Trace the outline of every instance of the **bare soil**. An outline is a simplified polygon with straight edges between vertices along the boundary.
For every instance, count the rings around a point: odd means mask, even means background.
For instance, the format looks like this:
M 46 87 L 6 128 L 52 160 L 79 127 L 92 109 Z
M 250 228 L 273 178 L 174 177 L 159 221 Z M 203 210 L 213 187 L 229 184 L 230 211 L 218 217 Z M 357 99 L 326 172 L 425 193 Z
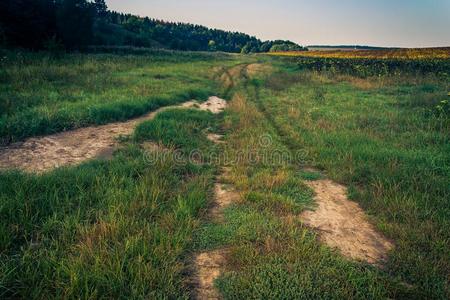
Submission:
M 208 133 L 210 134 L 207 134 L 207 139 L 217 144 L 219 144 L 223 143 L 222 138 L 224 137 L 221 135 L 216 134 L 212 133 Z
M 215 188 L 215 200 L 209 211 L 209 218 L 213 221 L 223 221 L 223 210 L 228 206 L 233 203 L 237 202 L 239 200 L 240 196 L 236 191 L 232 190 L 231 186 L 219 183 L 216 183 Z
M 200 110 L 209 111 L 215 114 L 221 113 L 227 106 L 227 102 L 219 97 L 213 96 L 208 99 L 208 101 L 201 103 L 198 107 Z
M 226 256 L 228 252 L 226 249 L 217 249 L 217 250 L 200 253 L 195 255 L 193 261 L 191 283 L 194 288 L 194 293 L 195 299 L 221 299 L 220 293 L 217 290 L 214 285 L 214 281 L 220 276 L 226 261 Z M 215 183 L 215 195 L 214 200 L 208 212 L 208 219 L 212 222 L 219 222 L 223 221 L 224 215 L 223 211 L 227 207 L 240 199 L 240 195 L 229 186 L 221 183 Z M 227 171 L 224 168 L 224 175 Z
M 388 251 L 393 248 L 393 244 L 380 233 L 375 230 L 374 226 L 370 224 L 364 212 L 357 203 L 349 200 L 347 196 L 347 188 L 330 180 L 318 180 L 305 183 L 314 190 L 316 194 L 315 199 L 318 205 L 316 211 L 305 211 L 301 216 L 304 224 L 313 228 L 319 231 L 319 235 L 321 240 L 331 247 L 339 249 L 342 254 L 353 259 L 358 260 L 365 261 L 371 264 L 379 264 L 386 260 Z
M 226 106 L 226 101 L 217 97 L 210 97 L 205 103 L 198 103 L 195 101 L 189 101 L 180 105 L 164 107 L 157 110 L 142 117 L 123 122 L 112 123 L 100 126 L 93 126 L 60 133 L 43 137 L 31 138 L 25 141 L 0 148 L 0 170 L 11 169 L 18 169 L 30 172 L 45 172 L 63 166 L 78 164 L 89 159 L 98 157 L 102 158 L 106 158 L 110 157 L 117 146 L 117 137 L 131 134 L 137 124 L 143 121 L 153 119 L 158 113 L 171 108 L 191 108 L 195 107 L 201 110 L 207 110 L 213 113 L 220 113 Z
M 221 299 L 220 294 L 214 286 L 214 281 L 220 276 L 222 267 L 225 264 L 226 250 L 218 250 L 197 254 L 194 260 L 195 268 L 194 279 L 195 277 L 195 289 L 194 291 L 195 295 L 195 299 Z

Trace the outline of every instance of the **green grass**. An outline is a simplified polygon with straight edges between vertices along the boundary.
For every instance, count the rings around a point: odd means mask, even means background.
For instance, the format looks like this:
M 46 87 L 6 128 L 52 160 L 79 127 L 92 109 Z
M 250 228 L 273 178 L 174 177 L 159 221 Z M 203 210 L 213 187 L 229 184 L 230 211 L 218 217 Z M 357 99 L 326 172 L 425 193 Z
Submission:
M 325 178 L 324 177 L 323 175 L 315 171 L 300 171 L 299 174 L 300 177 L 305 180 L 313 181 L 321 179 Z
M 194 110 L 169 110 L 160 114 L 153 120 L 139 125 L 131 138 L 122 139 L 120 150 L 116 152 L 111 160 L 95 160 L 76 167 L 63 168 L 41 175 L 35 175 L 18 172 L 0 172 L 0 298 L 7 298 L 188 298 L 191 292 L 185 288 L 184 276 L 194 231 L 210 198 L 215 166 L 192 163 L 186 155 L 181 157 L 175 151 L 189 154 L 191 150 L 199 148 L 209 154 L 217 150 L 204 134 L 217 127 L 218 116 Z M 70 54 L 59 57 L 51 57 L 44 54 L 10 54 L 2 63 L 0 100 L 2 107 L 0 131 L 2 139 L 7 142 L 38 134 L 44 134 L 77 127 L 126 119 L 163 106 L 194 98 L 206 98 L 211 95 L 220 95 L 222 90 L 215 78 L 216 68 L 239 63 L 238 59 L 223 55 L 172 53 L 165 52 L 142 56 L 122 55 L 88 55 Z M 148 140 L 168 147 L 150 150 L 140 145 Z
M 206 139 L 206 133 L 214 124 L 216 120 L 214 116 L 211 112 L 201 111 L 193 109 L 174 109 L 160 113 L 152 120 L 141 123 L 135 130 L 134 139 L 138 141 L 149 140 L 160 140 L 165 146 L 179 148 L 183 149 L 183 154 L 188 155 L 195 150 L 203 152 L 206 151 L 214 144 Z
M 398 286 L 392 283 L 376 269 L 356 265 L 344 260 L 318 244 L 314 236 L 298 222 L 289 226 L 280 224 L 281 228 L 277 228 L 277 233 L 267 237 L 264 243 L 257 244 L 248 242 L 243 242 L 235 248 L 229 258 L 233 271 L 228 272 L 216 283 L 226 298 L 241 299 L 347 299 L 377 299 L 391 297 L 408 296 L 398 291 Z M 396 294 L 392 294 L 393 288 L 397 289 Z
M 444 81 L 431 77 L 370 78 L 364 81 L 336 76 L 328 77 L 326 73 L 321 74 L 298 71 L 290 71 L 288 84 L 280 88 L 272 88 L 272 80 L 276 83 L 280 82 L 280 76 L 268 79 L 267 88 L 259 88 L 256 102 L 290 148 L 307 153 L 308 164 L 324 169 L 330 177 L 349 186 L 352 198 L 360 203 L 383 232 L 395 242 L 396 248 L 391 254 L 386 269 L 389 274 L 415 286 L 417 297 L 434 298 L 445 298 L 449 296 L 448 275 L 450 256 L 446 249 L 450 248 L 449 222 L 450 218 L 449 201 L 450 197 L 449 122 L 448 110 L 438 108 L 439 103 L 447 98 L 448 84 Z
M 138 55 L 126 55 L 122 56 L 103 54 L 68 54 L 57 58 L 43 54 L 20 53 L 16 54 L 10 53 L 0 63 L 0 138 L 3 143 L 20 140 L 26 137 L 51 133 L 94 124 L 103 124 L 114 121 L 126 120 L 163 106 L 171 105 L 191 99 L 204 99 L 212 94 L 221 92 L 215 80 L 213 67 L 237 63 L 231 57 L 221 54 L 187 54 L 156 52 L 152 56 Z
M 214 173 L 214 165 L 194 165 L 185 159 L 181 162 L 175 155 L 158 155 L 159 159 L 148 162 L 148 154 L 137 143 L 131 142 L 123 145 L 111 161 L 95 161 L 76 167 L 60 169 L 41 176 L 10 172 L 0 174 L 1 219 L 0 224 L 1 239 L 0 292 L 1 297 L 40 298 L 54 297 L 59 298 L 185 298 L 190 295 L 184 286 L 182 273 L 186 267 L 185 258 L 202 209 L 207 205 Z M 170 126 L 177 125 L 168 117 L 176 115 L 181 123 L 192 119 L 213 122 L 211 114 L 189 111 L 169 111 L 162 113 L 156 122 Z M 186 134 L 184 143 L 178 138 L 180 150 L 194 138 Z M 145 141 L 146 127 L 144 123 L 138 130 L 141 141 Z M 163 137 L 153 137 L 152 141 L 163 143 Z
M 127 119 L 165 105 L 226 92 L 232 99 L 229 110 L 220 115 L 194 110 L 173 109 L 162 112 L 155 119 L 140 123 L 130 138 L 124 139 L 111 160 L 94 160 L 75 167 L 62 168 L 45 174 L 35 175 L 0 171 L 0 298 L 152 298 L 188 298 L 193 296 L 186 283 L 186 270 L 193 252 L 224 248 L 228 250 L 225 270 L 215 284 L 226 299 L 356 298 L 363 299 L 448 298 L 450 210 L 449 125 L 447 100 L 448 83 L 438 78 L 412 75 L 363 79 L 335 74 L 300 71 L 296 66 L 274 58 L 157 52 L 143 55 L 74 54 L 52 57 L 45 54 L 10 54 L 1 62 L 0 79 L 0 136 L 5 142 L 66 129 Z M 320 242 L 314 232 L 301 224 L 300 213 L 314 205 L 312 192 L 303 182 L 328 177 L 347 185 L 350 197 L 361 204 L 377 228 L 394 241 L 395 247 L 383 268 L 349 260 Z M 241 200 L 227 208 L 221 221 L 204 218 L 219 169 L 216 164 L 202 164 L 187 159 L 194 149 L 208 155 L 226 154 L 228 160 L 216 162 L 231 168 L 225 181 L 239 192 Z M 260 60 L 273 67 L 264 74 L 251 75 L 240 69 L 230 72 L 234 85 L 221 87 L 217 69 Z M 272 153 L 302 154 L 302 160 L 270 160 Z M 223 133 L 225 144 L 216 146 L 205 137 L 208 132 Z M 164 146 L 150 150 L 144 145 L 148 140 Z M 302 170 L 301 163 L 318 168 L 319 172 Z M 269 136 L 271 141 L 262 145 L 261 141 Z
M 302 183 L 302 174 L 295 163 L 286 162 L 283 166 L 273 165 L 266 160 L 246 161 L 232 167 L 226 181 L 236 187 L 242 199 L 225 210 L 223 222 L 206 221 L 196 232 L 195 247 L 201 251 L 223 248 L 228 250 L 225 271 L 215 283 L 225 299 L 274 299 L 355 298 L 362 299 L 399 298 L 413 295 L 411 290 L 403 286 L 398 279 L 384 271 L 368 265 L 350 261 L 319 242 L 314 233 L 302 225 L 298 215 L 306 208 L 313 206 L 312 191 Z M 250 152 L 259 149 L 258 136 L 270 134 L 273 138 L 272 142 L 264 151 L 285 150 L 286 146 L 270 123 L 247 96 L 247 92 L 243 90 L 234 98 L 224 123 L 228 129 L 225 150 L 230 155 L 237 155 L 242 151 Z

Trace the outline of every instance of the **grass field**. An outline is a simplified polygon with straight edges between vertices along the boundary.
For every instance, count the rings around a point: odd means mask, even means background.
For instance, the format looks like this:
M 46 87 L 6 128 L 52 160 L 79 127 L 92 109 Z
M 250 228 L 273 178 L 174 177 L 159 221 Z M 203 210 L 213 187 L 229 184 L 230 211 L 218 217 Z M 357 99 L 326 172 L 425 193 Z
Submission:
M 208 54 L 156 52 L 151 55 L 76 54 L 53 57 L 47 54 L 13 53 L 7 52 L 0 62 L 0 135 L 4 144 L 31 136 L 53 133 L 69 129 L 82 127 L 92 124 L 103 124 L 114 121 L 123 120 L 138 116 L 162 106 L 166 106 L 195 98 L 204 99 L 217 88 L 211 70 L 213 66 L 232 62 L 229 56 L 218 54 Z
M 446 48 L 428 48 L 406 49 L 396 49 L 374 50 L 341 50 L 337 49 L 327 50 L 319 50 L 294 52 L 279 52 L 271 54 L 277 56 L 286 56 L 309 57 L 332 58 L 358 58 L 381 59 L 450 59 L 450 48 Z
M 2 61 L 0 77 L 0 136 L 4 143 L 67 129 L 127 119 L 161 107 L 193 98 L 222 95 L 230 102 L 225 113 L 217 115 L 193 109 L 171 109 L 158 114 L 155 119 L 139 124 L 131 136 L 122 138 L 111 160 L 97 159 L 72 167 L 64 167 L 40 175 L 11 170 L 0 173 L 0 298 L 77 298 L 186 299 L 194 296 L 190 284 L 189 264 L 194 253 L 219 249 L 226 249 L 226 263 L 215 285 L 225 299 L 311 299 L 315 298 L 396 299 L 445 299 L 449 297 L 450 241 L 450 158 L 449 83 L 447 75 L 407 73 L 372 76 L 352 76 L 341 70 L 307 70 L 292 58 L 170 52 L 140 55 L 76 54 L 53 58 L 45 54 L 9 54 Z M 377 229 L 393 241 L 395 247 L 381 267 L 349 259 L 320 241 L 317 232 L 301 223 L 300 213 L 315 206 L 313 192 L 305 183 L 324 177 L 330 178 L 349 187 L 349 197 L 360 204 Z M 227 169 L 226 183 L 234 187 L 241 199 L 224 209 L 223 220 L 211 220 L 206 213 L 214 200 L 214 185 L 223 168 Z M 208 133 L 223 133 L 223 143 L 215 144 L 206 138 Z M 194 149 L 204 154 L 204 162 L 187 159 Z M 274 159 L 273 153 L 287 154 L 283 160 Z M 320 172 L 304 171 L 303 166 L 316 167 Z M 146 147 L 149 142 L 158 143 L 159 147 Z M 225 154 L 226 160 L 210 159 Z
M 350 186 L 351 197 L 365 208 L 380 229 L 396 242 L 396 250 L 391 254 L 387 269 L 389 273 L 417 286 L 416 296 L 422 297 L 445 298 L 448 293 L 448 268 L 450 264 L 449 247 L 450 237 L 448 233 L 450 212 L 449 207 L 450 192 L 449 145 L 450 122 L 448 116 L 448 81 L 429 77 L 393 77 L 361 79 L 347 76 L 341 77 L 333 75 L 283 70 L 268 79 L 261 87 L 256 101 L 260 108 L 292 149 L 303 149 L 309 159 L 309 163 L 325 171 L 331 178 Z
M 198 247 L 203 250 L 222 248 L 228 249 L 226 271 L 216 284 L 226 299 L 281 299 L 342 298 L 366 298 L 408 297 L 408 291 L 399 284 L 398 280 L 390 278 L 387 274 L 371 266 L 352 262 L 331 251 L 316 240 L 314 233 L 304 226 L 296 215 L 306 208 L 312 206 L 312 192 L 303 182 L 304 175 L 294 161 L 259 160 L 245 159 L 238 165 L 233 165 L 227 182 L 236 186 L 242 195 L 242 201 L 226 209 L 224 223 L 206 223 L 197 233 Z M 275 129 L 253 101 L 254 91 L 241 90 L 233 99 L 225 121 L 228 126 L 227 144 L 231 146 L 225 150 L 231 155 L 241 155 L 242 151 L 249 153 L 243 157 L 251 157 L 251 153 L 273 153 L 277 151 L 289 151 L 283 137 L 279 136 Z M 262 149 L 258 137 L 269 135 L 272 137 L 271 143 Z
M 197 130 L 199 126 L 211 125 L 212 119 L 211 113 L 173 110 L 161 113 L 156 120 L 143 123 L 136 131 L 135 139 L 125 142 L 111 160 L 90 162 L 77 167 L 57 170 L 41 176 L 23 174 L 15 172 L 1 174 L 0 192 L 2 221 L 0 292 L 2 298 L 45 298 L 50 297 L 65 298 L 186 298 L 188 294 L 183 285 L 183 261 L 191 244 L 193 230 L 197 227 L 201 209 L 207 205 L 214 173 L 214 166 L 201 166 L 193 164 L 185 158 L 173 155 L 175 148 L 188 151 L 190 145 L 204 145 L 204 151 L 213 146 Z M 185 136 L 162 136 L 158 131 L 162 122 L 167 126 L 174 126 L 174 120 L 185 127 Z M 167 149 L 148 149 L 133 140 L 146 141 L 151 137 L 153 141 L 165 145 Z M 152 156 L 159 159 L 149 160 Z

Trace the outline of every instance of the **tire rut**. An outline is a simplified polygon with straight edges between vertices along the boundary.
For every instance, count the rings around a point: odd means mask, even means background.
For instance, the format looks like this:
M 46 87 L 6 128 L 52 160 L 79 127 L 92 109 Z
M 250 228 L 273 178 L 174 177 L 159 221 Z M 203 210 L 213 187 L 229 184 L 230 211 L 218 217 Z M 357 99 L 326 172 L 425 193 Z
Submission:
M 210 111 L 216 114 L 221 112 L 226 107 L 226 101 L 217 97 L 213 96 L 203 103 L 199 103 L 195 101 L 188 101 L 178 105 L 163 107 L 142 117 L 123 122 L 112 123 L 100 126 L 94 126 L 63 132 L 48 136 L 31 138 L 25 141 L 0 148 L 0 170 L 17 169 L 30 172 L 42 173 L 63 166 L 75 165 L 87 160 L 95 158 L 107 158 L 111 157 L 118 144 L 117 139 L 118 137 L 131 134 L 138 123 L 152 119 L 159 113 L 172 108 L 196 108 L 201 110 Z
M 214 284 L 216 279 L 219 278 L 223 271 L 227 255 L 229 251 L 224 247 L 219 249 L 197 253 L 193 255 L 190 271 L 190 277 L 188 281 L 192 289 L 192 298 L 201 300 L 208 299 L 223 299 Z M 235 191 L 231 185 L 222 183 L 222 179 L 228 175 L 229 169 L 222 167 L 221 175 L 216 178 L 216 182 L 214 186 L 214 199 L 208 210 L 206 219 L 212 223 L 220 223 L 224 222 L 224 209 L 240 200 L 240 195 Z M 209 134 L 208 138 L 212 141 L 217 144 L 223 143 L 221 134 Z
M 315 193 L 314 199 L 318 205 L 317 211 L 305 211 L 300 217 L 305 225 L 318 231 L 320 240 L 332 248 L 338 249 L 341 254 L 352 259 L 366 262 L 381 267 L 388 257 L 388 252 L 393 249 L 394 245 L 369 222 L 367 216 L 362 208 L 355 202 L 348 199 L 346 187 L 330 180 L 325 179 L 315 181 L 305 182 Z M 278 126 L 261 101 L 259 93 L 259 88 L 254 85 L 250 84 L 246 85 L 247 93 L 253 92 L 257 108 L 263 115 L 287 148 L 292 154 L 302 148 L 297 142 L 293 140 Z M 310 169 L 303 162 L 300 166 L 303 170 Z
M 220 248 L 213 250 L 194 254 L 192 266 L 191 277 L 189 281 L 193 289 L 193 299 L 221 299 L 221 295 L 214 285 L 215 280 L 222 274 L 229 250 L 225 248 Z M 224 222 L 224 210 L 229 206 L 239 201 L 240 195 L 229 185 L 221 183 L 219 179 L 215 184 L 214 189 L 214 200 L 209 209 L 207 215 L 207 221 L 214 223 L 219 223 Z M 226 177 L 226 171 L 224 170 L 221 175 Z

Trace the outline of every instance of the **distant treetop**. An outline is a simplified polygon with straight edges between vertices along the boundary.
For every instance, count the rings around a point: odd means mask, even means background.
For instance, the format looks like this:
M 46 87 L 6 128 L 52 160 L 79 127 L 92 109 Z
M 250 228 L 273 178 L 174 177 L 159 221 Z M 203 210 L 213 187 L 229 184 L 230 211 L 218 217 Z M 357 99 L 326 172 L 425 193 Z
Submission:
M 83 0 L 2 0 L 0 4 L 0 46 L 19 47 L 34 49 L 41 49 L 58 47 L 68 49 L 78 49 L 89 45 L 108 46 L 127 46 L 196 51 L 220 51 L 238 53 L 254 53 L 280 51 L 302 51 L 307 49 L 291 41 L 263 41 L 247 34 L 208 28 L 204 26 L 182 23 L 167 22 L 147 17 L 143 18 L 130 14 L 126 14 L 108 10 L 104 0 L 87 1 Z

